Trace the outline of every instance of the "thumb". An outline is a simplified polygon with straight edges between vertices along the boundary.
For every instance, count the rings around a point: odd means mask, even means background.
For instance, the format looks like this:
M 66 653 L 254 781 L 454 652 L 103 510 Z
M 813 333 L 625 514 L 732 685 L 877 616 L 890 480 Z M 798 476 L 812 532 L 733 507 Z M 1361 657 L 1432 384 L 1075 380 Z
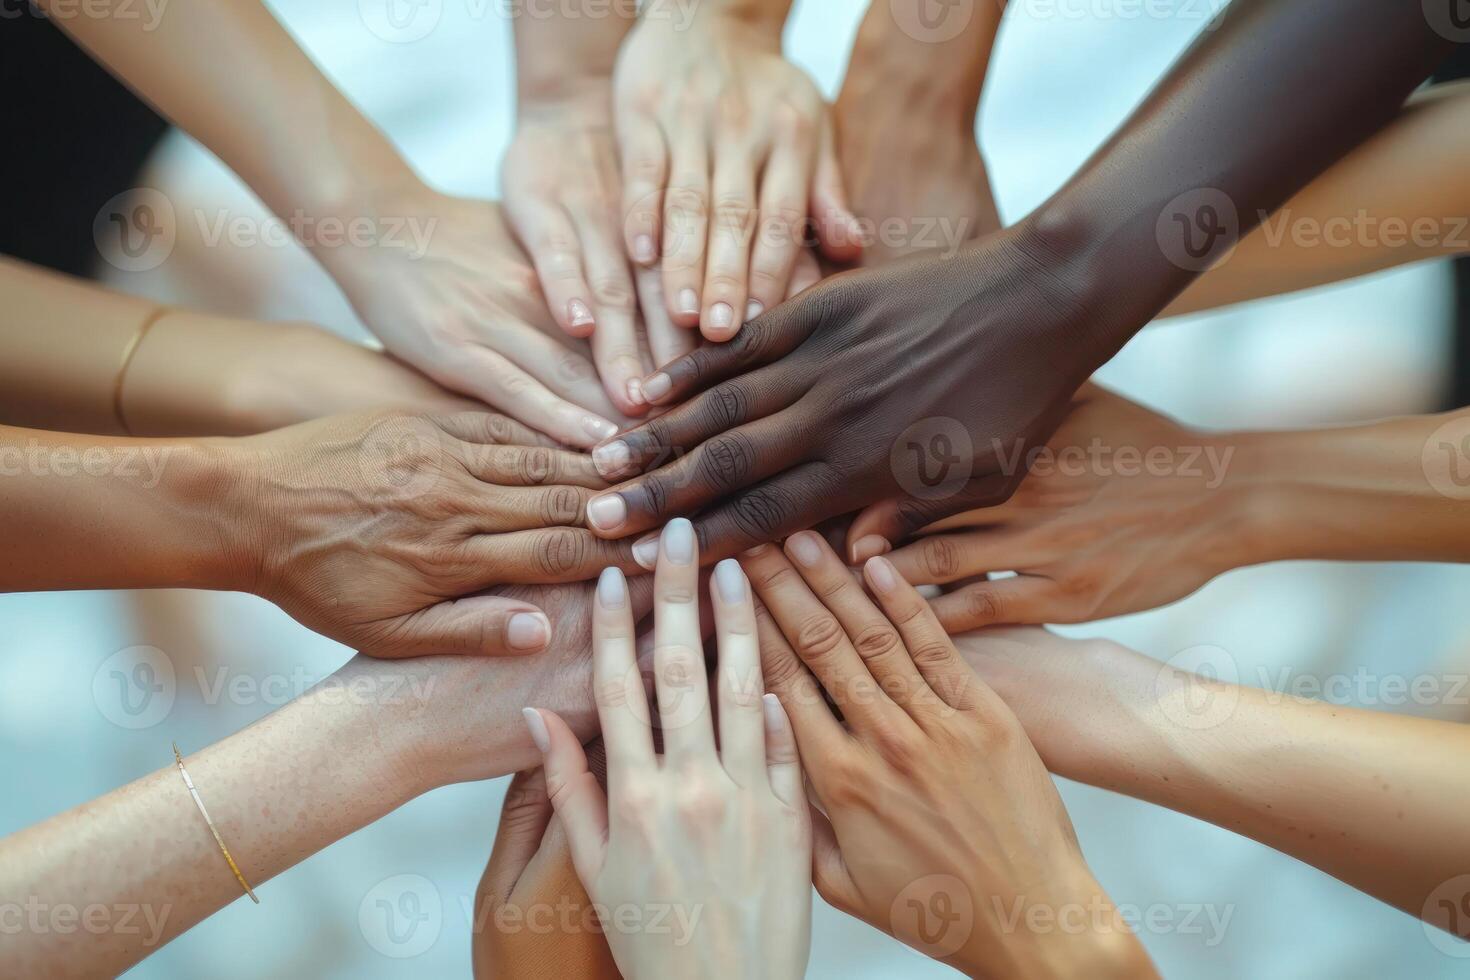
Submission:
M 538 653 L 550 645 L 552 626 L 546 614 L 532 604 L 500 596 L 486 595 L 447 600 L 410 614 L 375 624 L 383 638 L 366 646 L 363 651 L 366 655 L 389 658 L 448 654 L 498 656 L 521 656 Z
M 543 770 L 538 769 L 517 774 L 507 790 L 490 858 L 480 884 L 480 894 L 490 901 L 492 908 L 498 908 L 507 903 L 531 860 L 540 848 L 552 815 L 552 806 L 546 790 Z
M 979 507 L 995 506 L 1007 500 L 1019 480 L 1014 476 L 998 473 L 972 480 L 957 492 L 932 499 L 904 495 L 875 503 L 864 509 L 853 521 L 847 532 L 847 550 L 850 564 L 858 565 L 870 558 L 887 553 L 894 545 L 936 521 Z
M 817 158 L 809 200 L 809 207 L 822 253 L 829 260 L 841 263 L 854 262 L 862 253 L 861 229 L 847 202 L 843 178 L 836 148 L 836 137 L 833 124 L 829 116 L 822 127 L 817 150 Z

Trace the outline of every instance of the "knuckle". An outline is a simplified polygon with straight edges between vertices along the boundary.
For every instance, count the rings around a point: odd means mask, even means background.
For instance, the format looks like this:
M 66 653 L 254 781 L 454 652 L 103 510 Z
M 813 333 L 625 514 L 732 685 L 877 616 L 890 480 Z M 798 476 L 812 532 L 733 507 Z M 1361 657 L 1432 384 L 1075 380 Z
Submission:
M 897 650 L 900 645 L 898 634 L 890 628 L 880 625 L 874 625 L 862 629 L 854 639 L 854 646 L 864 661 L 886 656 Z
M 819 660 L 832 654 L 841 646 L 845 636 L 835 618 L 822 614 L 815 614 L 801 624 L 794 639 L 794 645 L 804 660 Z
M 624 279 L 619 277 L 601 276 L 591 280 L 589 284 L 594 300 L 599 306 L 619 312 L 631 313 L 633 309 L 633 293 L 630 284 Z
M 725 494 L 745 485 L 754 469 L 754 458 L 753 449 L 746 437 L 736 431 L 711 440 L 700 451 L 698 467 L 702 482 L 709 488 L 719 494 Z
M 757 487 L 739 497 L 731 506 L 731 520 L 739 532 L 754 540 L 768 539 L 789 523 L 795 512 L 795 503 L 788 491 L 770 487 Z
M 594 697 L 596 705 L 601 708 L 621 708 L 629 702 L 626 678 L 609 678 L 598 681 L 594 686 Z
M 769 651 L 763 659 L 762 670 L 767 687 L 776 690 L 783 690 L 793 685 L 806 670 L 800 661 L 789 655 L 783 650 Z
M 922 641 L 910 647 L 910 656 L 915 665 L 922 671 L 948 665 L 952 655 L 952 650 L 943 642 L 937 639 Z
M 732 382 L 720 385 L 710 391 L 702 401 L 701 412 L 701 423 L 709 428 L 720 431 L 732 429 L 743 424 L 748 420 L 751 409 L 751 394 L 744 385 Z
M 1003 614 L 1002 604 L 992 590 L 984 587 L 976 587 L 965 591 L 963 609 L 968 621 L 974 623 L 991 623 L 1001 621 Z
M 683 220 L 687 217 L 702 218 L 708 213 L 708 198 L 703 192 L 687 186 L 671 187 L 666 193 L 665 202 L 666 218 L 671 221 Z
M 937 580 L 944 581 L 952 579 L 959 573 L 959 552 L 953 540 L 948 534 L 926 538 L 920 549 L 922 564 L 927 574 Z
M 576 523 L 580 520 L 585 504 L 584 493 L 576 488 L 565 486 L 550 488 L 542 497 L 541 520 L 546 525 L 563 525 Z
M 524 482 L 534 485 L 546 482 L 555 474 L 555 464 L 549 449 L 537 447 L 522 449 L 515 452 L 517 474 Z
M 553 528 L 547 530 L 536 540 L 531 543 L 533 560 L 538 571 L 547 578 L 560 578 L 586 568 L 593 549 L 592 540 L 585 531 L 573 528 Z
M 926 754 L 922 738 L 915 734 L 884 727 L 874 735 L 874 742 L 881 756 L 893 767 L 903 772 L 912 772 L 923 760 Z
M 706 779 L 692 779 L 686 781 L 676 803 L 676 809 L 681 819 L 690 826 L 713 831 L 720 826 L 727 811 L 727 797 Z

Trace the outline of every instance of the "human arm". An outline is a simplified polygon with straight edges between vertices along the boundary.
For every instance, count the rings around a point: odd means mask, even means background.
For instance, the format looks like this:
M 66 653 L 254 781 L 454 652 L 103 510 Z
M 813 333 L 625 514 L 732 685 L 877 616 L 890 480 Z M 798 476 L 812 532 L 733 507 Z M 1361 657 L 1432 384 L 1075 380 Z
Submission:
M 1293 559 L 1470 561 L 1470 531 L 1463 514 L 1470 495 L 1470 410 L 1342 427 L 1292 431 L 1208 432 L 1190 429 L 1091 383 L 1079 391 L 1069 416 L 1043 450 L 1034 455 L 1018 492 L 1002 505 L 974 510 L 938 522 L 889 557 L 912 584 L 961 584 L 931 601 L 941 620 L 953 632 L 999 623 L 1079 622 L 1149 609 L 1183 598 L 1228 569 Z M 888 549 L 878 520 L 871 513 L 857 518 L 848 532 L 850 555 L 855 562 Z M 1004 570 L 1019 575 L 986 581 L 983 575 Z
M 620 555 L 578 526 L 583 502 L 598 482 L 584 455 L 510 444 L 522 430 L 502 417 L 480 414 L 433 417 L 380 413 L 330 418 L 241 439 L 126 439 L 0 427 L 0 463 L 5 469 L 8 562 L 0 570 L 0 590 L 181 587 L 247 591 L 270 599 L 305 625 L 373 655 L 390 657 L 439 652 L 525 654 L 544 648 L 550 623 L 529 603 L 475 594 L 506 582 L 579 582 L 610 562 L 636 568 L 626 547 Z
M 599 447 L 602 473 L 627 479 L 673 450 L 679 458 L 596 499 L 595 530 L 608 538 L 641 532 L 677 513 L 702 512 L 695 523 L 712 559 L 864 506 L 883 506 L 902 532 L 1010 496 L 1020 476 L 1001 472 L 1000 459 L 1043 443 L 1061 420 L 1071 393 L 1234 240 L 1397 112 L 1407 94 L 1449 46 L 1415 6 L 1309 1 L 1290 4 L 1236 0 L 1081 171 L 1033 214 L 949 258 L 931 257 L 833 277 L 742 330 L 733 343 L 699 349 L 646 380 L 644 390 L 655 405 L 685 404 Z M 1318 63 L 1339 56 L 1365 60 L 1343 85 L 1321 86 Z
M 964 662 L 917 592 L 901 580 L 883 558 L 872 559 L 862 574 L 873 599 L 818 534 L 803 532 L 787 540 L 784 550 L 765 545 L 740 558 L 763 605 L 758 625 L 765 678 L 791 717 L 816 804 L 814 882 L 831 904 L 972 977 L 1140 977 L 1157 975 L 1141 945 L 1087 867 L 1062 801 L 1016 716 Z M 1037 921 L 1068 924 L 1062 929 L 1032 926 Z
M 1470 899 L 1470 843 L 1462 816 L 1470 802 L 1470 728 L 1464 725 L 1308 700 L 1191 674 L 1188 661 L 1167 665 L 1108 641 L 1063 639 L 1038 628 L 998 628 L 955 637 L 964 658 L 1016 713 L 1048 767 L 1057 774 L 1158 804 L 1215 824 L 1282 851 L 1416 917 L 1470 939 L 1470 918 L 1462 913 Z M 1202 651 L 1199 662 L 1222 674 L 1233 665 L 1224 651 Z
M 492 778 L 534 765 L 538 754 L 519 716 L 524 703 L 544 704 L 564 716 L 584 738 L 597 731 L 590 680 L 590 585 L 511 590 L 548 611 L 557 627 L 550 646 L 540 657 L 515 660 L 435 656 L 388 662 L 359 656 L 308 692 L 242 731 L 184 759 L 189 774 L 241 873 L 264 901 L 271 901 L 267 880 L 423 793 L 454 782 Z M 0 840 L 0 897 L 24 910 L 28 899 L 48 907 L 138 907 L 137 930 L 26 930 L 5 937 L 5 961 L 20 975 L 58 977 L 114 976 L 243 894 L 160 740 L 160 769 L 98 799 Z M 648 584 L 635 579 L 630 584 L 635 610 L 647 610 Z

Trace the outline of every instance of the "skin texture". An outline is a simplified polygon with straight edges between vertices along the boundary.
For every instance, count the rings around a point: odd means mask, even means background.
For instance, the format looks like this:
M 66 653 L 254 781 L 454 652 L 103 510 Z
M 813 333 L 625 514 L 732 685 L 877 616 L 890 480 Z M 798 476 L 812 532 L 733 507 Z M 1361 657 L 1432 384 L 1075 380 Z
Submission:
M 788 293 L 809 216 L 817 223 L 818 239 L 830 259 L 850 260 L 861 250 L 856 228 L 844 200 L 828 110 L 810 78 L 782 58 L 780 33 L 790 6 L 789 0 L 742 3 L 709 0 L 677 16 L 673 5 L 655 4 L 641 18 L 620 49 L 613 84 L 614 115 L 624 184 L 622 202 L 626 253 L 640 266 L 660 268 L 667 315 L 679 326 L 699 329 L 707 341 L 729 340 L 746 320 L 777 305 Z
M 508 582 L 570 582 L 585 579 L 611 561 L 635 568 L 629 548 L 619 557 L 579 525 L 584 502 L 599 481 L 584 455 L 505 443 L 520 441 L 524 430 L 503 417 L 479 414 L 434 417 L 372 413 L 321 420 L 243 439 L 137 440 L 0 427 L 0 447 L 7 465 L 8 562 L 0 578 L 5 590 L 183 587 L 248 591 L 272 600 L 303 624 L 372 655 L 391 657 L 439 653 L 523 654 L 538 651 L 547 641 L 548 618 L 527 602 L 474 593 Z
M 806 531 L 786 541 L 785 552 L 765 545 L 741 558 L 762 603 L 758 624 L 765 677 L 791 717 L 816 805 L 814 882 L 826 901 L 974 977 L 1146 976 L 1154 974 L 1140 943 L 1126 928 L 1086 866 L 1069 819 L 1045 768 L 1013 712 L 964 662 L 924 601 L 881 557 L 863 571 L 874 600 L 818 534 Z M 1092 903 L 1104 911 L 1078 931 L 1007 925 L 1003 907 L 1055 909 Z
M 952 633 L 1000 623 L 1082 622 L 1150 609 L 1181 599 L 1226 570 L 1271 561 L 1297 559 L 1465 561 L 1470 555 L 1464 508 L 1470 490 L 1454 481 L 1470 456 L 1457 441 L 1470 433 L 1470 411 L 1389 420 L 1366 425 L 1294 432 L 1216 433 L 1195 432 L 1094 384 L 1081 388 L 1069 414 L 1012 498 L 999 506 L 966 512 L 933 524 L 917 540 L 896 550 L 889 558 L 909 583 L 953 586 L 931 602 L 940 620 Z M 887 546 L 865 514 L 847 532 L 856 562 Z M 1016 571 L 1018 576 L 986 581 L 986 573 Z
M 559 712 L 582 738 L 595 733 L 589 648 L 591 585 L 512 589 L 516 595 L 547 610 L 557 626 L 551 646 L 537 658 L 497 659 L 433 656 L 392 662 L 357 656 L 325 682 L 242 731 L 200 752 L 185 754 L 185 764 L 221 835 L 251 886 L 270 902 L 269 878 L 438 785 L 499 776 L 534 765 L 538 754 L 519 716 L 524 703 L 544 704 Z M 64 978 L 117 975 L 226 904 L 244 897 L 164 748 L 158 770 L 100 798 L 0 840 L 0 895 L 18 904 L 138 906 L 137 930 L 24 930 L 6 939 L 6 966 L 20 975 Z M 629 582 L 634 613 L 648 610 L 651 582 L 639 578 Z
M 97 59 L 223 160 L 297 236 L 342 289 L 362 321 L 395 354 L 446 387 L 492 406 L 565 443 L 585 447 L 615 432 L 621 418 L 603 392 L 589 360 L 574 370 L 536 321 L 548 318 L 533 274 L 491 203 L 451 197 L 430 190 L 377 129 L 328 81 L 264 6 L 255 2 L 209 0 L 172 10 L 155 24 L 147 17 L 59 17 L 55 21 Z
M 655 755 L 649 704 L 635 659 L 633 625 L 621 572 L 609 568 L 599 581 L 594 616 L 594 686 L 607 762 L 607 793 L 601 789 L 574 731 L 553 711 L 527 708 L 526 723 L 542 750 L 548 795 L 568 834 L 574 865 L 591 899 L 609 911 L 604 933 L 620 971 L 631 979 L 679 976 L 801 978 L 810 944 L 811 832 L 792 727 L 775 698 L 764 697 L 752 593 L 734 561 L 718 566 L 710 590 L 719 654 L 713 713 L 700 636 L 698 556 L 691 524 L 677 519 L 664 530 L 655 578 L 654 669 L 663 753 Z M 675 923 L 674 929 L 607 928 L 612 924 L 657 912 Z
M 893 538 L 948 515 L 1006 499 L 1019 481 L 999 471 L 1002 454 L 1049 438 L 1075 389 L 1236 239 L 1388 120 L 1448 47 L 1419 7 L 1315 0 L 1292 4 L 1237 0 L 1173 68 L 1110 141 L 1054 197 L 1021 223 L 990 236 L 951 259 L 923 258 L 874 271 L 836 276 L 741 330 L 733 343 L 694 352 L 645 381 L 644 394 L 657 406 L 692 401 L 599 448 L 603 474 L 623 477 L 677 452 L 678 460 L 627 485 L 588 515 L 598 533 L 615 538 L 647 529 L 677 513 L 702 512 L 697 525 L 707 558 L 717 558 L 859 507 L 876 505 Z M 1361 59 L 1351 81 L 1322 87 L 1314 66 L 1338 55 Z
M 1165 806 L 1242 834 L 1308 863 L 1422 920 L 1470 939 L 1470 923 L 1462 912 L 1470 898 L 1470 840 L 1462 816 L 1470 802 L 1470 730 L 1464 725 L 1291 697 L 1201 677 L 1105 641 L 1062 639 L 1037 628 L 1001 628 L 964 635 L 955 640 L 966 660 L 1015 712 L 1049 768 L 1057 774 Z

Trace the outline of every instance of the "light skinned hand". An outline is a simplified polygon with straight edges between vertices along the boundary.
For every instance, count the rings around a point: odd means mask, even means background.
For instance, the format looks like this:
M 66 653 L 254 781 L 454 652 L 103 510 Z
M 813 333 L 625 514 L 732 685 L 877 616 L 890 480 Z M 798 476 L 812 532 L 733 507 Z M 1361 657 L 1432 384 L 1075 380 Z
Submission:
M 963 583 L 931 601 L 944 627 L 956 633 L 998 623 L 1076 623 L 1154 608 L 1185 597 L 1222 572 L 1247 561 L 1239 504 L 1243 494 L 1227 477 L 1233 450 L 1224 438 L 1192 430 L 1097 385 L 1088 384 L 1073 399 L 1071 411 L 1008 502 L 942 519 L 889 557 L 898 572 L 914 585 Z M 888 535 L 896 531 L 894 509 L 884 504 L 858 515 L 848 532 L 850 556 L 855 562 L 888 550 Z M 1015 577 L 985 580 L 987 572 L 1016 571 Z
M 765 678 L 791 718 L 814 797 L 824 816 L 814 817 L 814 882 L 827 902 L 974 977 L 1152 976 L 1147 957 L 1089 871 L 1056 788 L 1014 713 L 964 662 L 921 596 L 881 557 L 868 562 L 862 576 L 873 598 L 820 536 L 808 530 L 786 540 L 785 549 L 764 545 L 741 557 L 762 605 L 757 619 Z M 1080 929 L 1030 928 L 1032 908 L 1096 910 Z
M 816 221 L 818 242 L 830 259 L 851 261 L 861 250 L 857 226 L 845 202 L 827 106 L 810 78 L 781 56 L 781 24 L 754 20 L 718 5 L 701 5 L 683 25 L 662 4 L 640 18 L 621 48 L 614 75 L 614 111 L 623 183 L 624 240 L 628 255 L 640 266 L 660 268 L 668 316 L 681 327 L 698 327 L 706 339 L 720 343 L 733 337 L 742 324 L 785 299 L 810 218 Z
M 679 976 L 797 978 L 804 974 L 810 942 L 811 837 L 799 762 L 789 722 L 776 699 L 764 697 L 752 595 L 744 575 L 734 561 L 717 566 L 710 587 L 719 655 L 713 713 L 700 635 L 698 548 L 688 521 L 677 520 L 665 528 L 655 577 L 654 672 L 663 754 L 655 755 L 650 710 L 634 648 L 634 624 L 623 574 L 610 568 L 599 579 L 594 616 L 594 688 L 607 758 L 607 793 L 600 788 L 576 735 L 555 712 L 526 708 L 526 724 L 543 751 L 547 788 L 570 840 L 574 865 L 592 900 L 606 909 L 615 927 L 604 930 L 620 971 L 634 980 Z M 673 930 L 628 928 L 628 924 L 659 913 Z
M 599 480 L 583 454 L 511 444 L 526 439 L 525 429 L 505 418 L 481 413 L 446 416 L 412 416 L 372 413 L 320 420 L 234 441 L 224 450 L 234 461 L 232 485 L 222 488 L 221 511 L 233 515 L 236 586 L 272 600 L 305 625 L 374 656 L 393 657 L 441 653 L 516 655 L 539 652 L 550 639 L 551 623 L 532 603 L 477 593 L 506 583 L 549 583 L 583 581 L 611 562 L 635 568 L 629 549 L 609 548 L 582 527 L 581 508 Z

